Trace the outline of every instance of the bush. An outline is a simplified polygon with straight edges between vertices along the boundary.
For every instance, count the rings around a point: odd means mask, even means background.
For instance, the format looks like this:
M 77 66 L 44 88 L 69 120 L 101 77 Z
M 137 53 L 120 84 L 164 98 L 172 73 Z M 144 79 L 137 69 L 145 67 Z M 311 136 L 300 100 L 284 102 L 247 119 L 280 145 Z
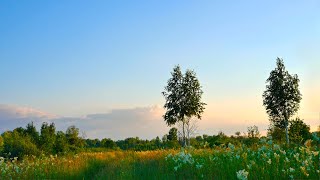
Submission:
M 3 140 L 2 136 L 0 136 L 0 154 L 2 152 L 4 143 Z
M 312 137 L 310 131 L 310 126 L 306 125 L 301 119 L 297 118 L 296 119 L 291 121 L 290 123 L 289 134 L 290 141 L 296 143 L 302 144 L 303 143 L 308 139 L 311 139 Z
M 3 138 L 4 142 L 2 154 L 6 156 L 11 158 L 16 157 L 23 158 L 23 156 L 28 155 L 38 155 L 41 153 L 40 152 L 37 147 L 32 141 L 32 140 L 29 136 L 25 136 L 21 134 L 17 131 L 12 131 L 14 132 L 6 132 L 3 134 Z

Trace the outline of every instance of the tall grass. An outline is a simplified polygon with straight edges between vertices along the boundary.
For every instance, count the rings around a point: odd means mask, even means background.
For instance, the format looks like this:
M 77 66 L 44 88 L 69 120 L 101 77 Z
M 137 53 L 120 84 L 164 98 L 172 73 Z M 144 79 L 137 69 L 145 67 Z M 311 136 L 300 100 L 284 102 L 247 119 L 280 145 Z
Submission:
M 231 143 L 225 147 L 216 147 L 212 149 L 181 149 L 180 151 L 174 150 L 162 150 L 138 152 L 130 151 L 115 151 L 105 152 L 83 153 L 60 157 L 54 156 L 26 157 L 20 161 L 17 159 L 0 159 L 0 179 L 232 179 L 320 179 L 320 168 L 319 147 L 309 145 L 290 148 L 283 148 L 269 141 L 269 143 L 262 143 L 254 148 L 250 148 L 243 146 L 235 147 Z

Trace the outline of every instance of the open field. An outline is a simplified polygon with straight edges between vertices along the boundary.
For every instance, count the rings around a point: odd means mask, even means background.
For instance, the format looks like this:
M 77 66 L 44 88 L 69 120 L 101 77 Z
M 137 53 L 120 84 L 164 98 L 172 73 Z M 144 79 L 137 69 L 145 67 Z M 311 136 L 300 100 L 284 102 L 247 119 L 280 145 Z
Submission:
M 161 150 L 137 152 L 131 151 L 115 151 L 91 153 L 81 153 L 77 155 L 72 155 L 60 157 L 53 156 L 31 157 L 26 157 L 22 160 L 12 159 L 10 160 L 1 158 L 0 163 L 0 179 L 320 179 L 320 166 L 319 147 L 313 146 L 307 142 L 305 146 L 290 148 L 282 148 L 270 141 L 252 148 L 242 147 L 235 147 L 231 144 L 210 149 Z

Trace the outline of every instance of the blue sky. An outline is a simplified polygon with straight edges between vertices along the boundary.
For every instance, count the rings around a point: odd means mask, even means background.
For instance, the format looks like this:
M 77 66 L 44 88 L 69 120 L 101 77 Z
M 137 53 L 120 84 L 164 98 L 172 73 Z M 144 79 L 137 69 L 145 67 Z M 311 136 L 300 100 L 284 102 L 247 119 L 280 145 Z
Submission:
M 231 122 L 236 121 L 240 124 L 248 125 L 261 123 L 264 127 L 269 123 L 263 109 L 261 96 L 265 86 L 265 81 L 275 65 L 276 56 L 283 57 L 288 71 L 299 75 L 301 82 L 301 88 L 304 98 L 299 115 L 312 125 L 319 124 L 318 117 L 320 102 L 319 92 L 320 66 L 320 3 L 316 1 L 270 1 L 266 2 L 246 1 L 113 1 L 0 1 L 0 81 L 1 87 L 0 104 L 34 108 L 61 117 L 83 117 L 89 114 L 104 113 L 119 109 L 134 109 L 138 107 L 147 107 L 162 106 L 164 102 L 161 92 L 166 84 L 174 65 L 180 64 L 184 70 L 188 68 L 195 70 L 203 87 L 204 93 L 204 101 L 208 104 L 203 123 L 210 133 L 216 132 L 218 126 L 218 130 L 231 131 L 228 124 L 214 124 L 221 119 Z M 245 127 L 235 125 L 232 130 Z

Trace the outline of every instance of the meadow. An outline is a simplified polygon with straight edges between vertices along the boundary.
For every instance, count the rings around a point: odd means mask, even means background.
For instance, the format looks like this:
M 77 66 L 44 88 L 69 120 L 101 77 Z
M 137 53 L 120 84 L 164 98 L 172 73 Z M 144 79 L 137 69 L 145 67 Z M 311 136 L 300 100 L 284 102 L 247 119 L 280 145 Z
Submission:
M 47 156 L 43 155 L 39 157 L 31 156 L 27 156 L 22 160 L 15 158 L 8 159 L 4 158 L 0 158 L 0 179 L 320 179 L 320 166 L 319 145 L 313 143 L 310 139 L 303 146 L 289 147 L 283 146 L 273 143 L 271 139 L 261 139 L 259 143 L 254 146 L 248 147 L 244 145 L 236 146 L 232 144 L 217 146 L 213 148 L 203 149 L 183 148 L 179 150 L 128 151 L 84 152 L 75 155 L 53 156 L 55 155 Z

